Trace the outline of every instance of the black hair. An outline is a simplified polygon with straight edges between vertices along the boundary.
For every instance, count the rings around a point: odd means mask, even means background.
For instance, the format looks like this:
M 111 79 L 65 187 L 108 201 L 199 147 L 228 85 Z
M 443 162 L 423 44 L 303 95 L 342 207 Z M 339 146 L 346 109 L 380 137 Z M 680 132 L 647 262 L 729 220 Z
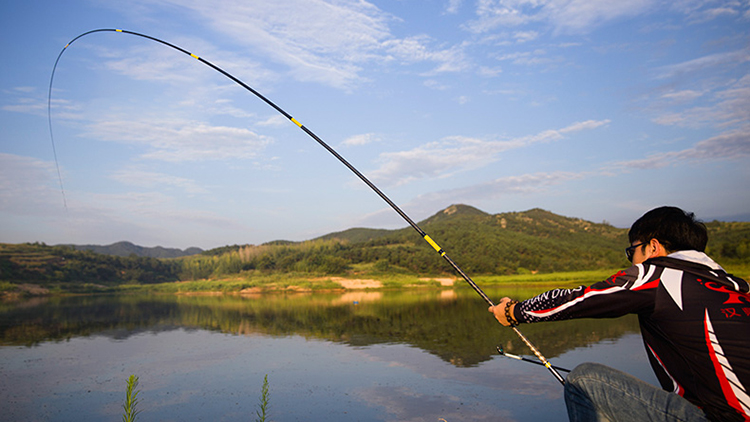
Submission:
M 686 212 L 679 208 L 670 206 L 663 206 L 649 211 L 633 223 L 628 234 L 631 244 L 635 242 L 647 242 L 655 238 L 663 245 L 668 252 L 674 252 L 684 250 L 690 250 L 705 251 L 708 240 L 707 228 L 701 221 L 697 220 L 693 212 Z

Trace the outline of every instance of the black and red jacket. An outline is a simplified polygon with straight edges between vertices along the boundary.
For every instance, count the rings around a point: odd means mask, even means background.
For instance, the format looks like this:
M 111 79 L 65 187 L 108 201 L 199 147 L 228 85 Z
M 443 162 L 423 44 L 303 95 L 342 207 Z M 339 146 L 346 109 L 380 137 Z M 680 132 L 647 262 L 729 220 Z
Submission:
M 701 251 L 681 251 L 665 257 L 654 258 L 633 266 L 589 287 L 583 286 L 573 289 L 554 289 L 519 303 L 514 310 L 514 318 L 523 323 L 581 318 L 597 318 L 618 317 L 630 313 L 638 314 L 642 335 L 651 365 L 662 387 L 684 397 L 701 408 L 711 420 L 732 421 L 750 421 L 750 298 L 748 282 L 730 275 Z

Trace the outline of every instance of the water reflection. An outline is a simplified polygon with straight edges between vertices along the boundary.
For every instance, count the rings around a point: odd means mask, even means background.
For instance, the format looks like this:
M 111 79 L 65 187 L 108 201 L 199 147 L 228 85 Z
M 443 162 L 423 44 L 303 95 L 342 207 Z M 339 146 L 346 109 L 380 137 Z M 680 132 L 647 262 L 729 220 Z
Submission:
M 41 299 L 0 305 L 0 399 L 3 403 L 3 421 L 119 420 L 125 381 L 131 373 L 140 375 L 143 403 L 142 420 L 255 420 L 255 407 L 264 375 L 270 375 L 272 421 L 327 420 L 388 421 L 483 421 L 566 420 L 561 387 L 544 368 L 497 356 L 496 345 L 518 354 L 530 354 L 512 332 L 496 324 L 482 300 L 470 289 L 410 291 L 359 291 L 342 294 L 281 294 L 242 296 L 97 296 Z M 634 318 L 602 321 L 589 320 L 522 326 L 523 331 L 555 364 L 570 367 L 587 359 L 609 364 L 637 375 L 647 367 Z M 529 297 L 539 289 L 487 290 L 490 297 Z
M 18 345 L 33 346 L 45 341 L 57 341 L 83 336 L 97 335 L 121 339 L 143 332 L 157 332 L 178 329 L 198 329 L 239 335 L 260 334 L 275 336 L 295 335 L 357 346 L 391 343 L 406 344 L 417 347 L 458 367 L 470 367 L 493 358 L 498 344 L 511 353 L 527 353 L 525 347 L 511 331 L 500 327 L 486 310 L 486 306 L 471 290 L 450 290 L 408 291 L 357 291 L 340 294 L 272 294 L 245 296 L 127 295 L 46 298 L 17 303 L 4 303 L 0 309 L 0 345 Z M 523 331 L 550 359 L 573 349 L 639 332 L 635 317 L 613 320 L 587 320 L 523 326 Z M 512 291 L 487 291 L 497 297 L 510 294 L 516 297 L 529 297 L 539 290 L 516 288 Z

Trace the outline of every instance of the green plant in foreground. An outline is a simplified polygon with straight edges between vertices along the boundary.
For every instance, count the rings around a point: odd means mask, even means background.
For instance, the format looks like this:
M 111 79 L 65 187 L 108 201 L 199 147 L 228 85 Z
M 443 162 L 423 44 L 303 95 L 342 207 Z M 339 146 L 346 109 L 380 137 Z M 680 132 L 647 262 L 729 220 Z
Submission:
M 122 418 L 123 422 L 135 422 L 137 415 L 140 411 L 136 409 L 139 402 L 137 397 L 140 391 L 141 390 L 136 390 L 139 382 L 139 377 L 131 374 L 127 381 L 126 396 L 125 404 L 123 404 L 124 413 Z
M 269 405 L 269 395 L 268 380 L 268 376 L 266 373 L 264 380 L 261 391 L 260 402 L 258 406 L 260 408 L 256 412 L 258 419 L 255 419 L 259 422 L 264 422 L 266 421 Z

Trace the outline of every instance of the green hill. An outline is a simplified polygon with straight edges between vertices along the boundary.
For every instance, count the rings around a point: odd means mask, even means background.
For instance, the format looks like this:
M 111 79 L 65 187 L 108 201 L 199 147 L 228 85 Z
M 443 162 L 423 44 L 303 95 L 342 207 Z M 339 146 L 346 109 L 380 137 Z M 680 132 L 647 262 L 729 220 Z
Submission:
M 352 228 L 344 231 L 331 233 L 314 239 L 315 240 L 332 240 L 336 239 L 343 240 L 354 243 L 360 243 L 391 235 L 393 232 L 392 230 L 363 228 Z
M 23 283 L 35 283 L 70 291 L 71 287 L 88 283 L 106 286 L 134 283 L 138 284 L 226 277 L 291 273 L 312 275 L 367 274 L 455 275 L 447 263 L 409 226 L 398 230 L 354 228 L 302 242 L 276 241 L 260 245 L 241 245 L 227 246 L 180 258 L 149 258 L 130 253 L 126 256 L 114 256 L 62 246 L 49 246 L 42 244 L 0 245 L 0 283 L 6 288 Z M 609 269 L 625 267 L 624 248 L 627 244 L 627 230 L 603 224 L 558 215 L 542 209 L 494 214 L 489 214 L 468 205 L 453 205 L 418 223 L 420 227 L 434 239 L 465 272 L 476 275 L 502 275 Z M 707 222 L 710 237 L 707 252 L 719 262 L 747 268 L 750 263 L 750 223 Z
M 152 247 L 147 247 L 139 246 L 127 241 L 123 241 L 108 245 L 59 245 L 62 246 L 68 246 L 81 251 L 90 251 L 101 254 L 118 256 L 123 257 L 127 257 L 134 255 L 139 257 L 160 258 L 174 258 L 199 254 L 203 252 L 202 249 L 194 247 L 183 250 L 174 248 L 165 248 L 160 246 Z
M 128 283 L 153 283 L 177 281 L 181 266 L 178 261 L 134 256 L 122 257 L 100 254 L 89 251 L 80 251 L 68 246 L 48 246 L 44 244 L 0 244 L 0 283 L 4 282 L 16 285 L 26 283 L 32 283 L 68 291 L 76 291 L 88 284 L 94 284 L 102 288 Z M 1 290 L 11 287 L 5 284 Z
M 464 270 L 484 274 L 510 274 L 525 270 L 546 272 L 619 267 L 625 264 L 622 250 L 627 242 L 626 230 L 573 218 L 564 217 L 541 209 L 492 215 L 466 205 L 452 205 L 419 223 L 420 227 L 432 237 Z M 434 252 L 411 228 L 407 227 L 360 243 L 351 242 L 362 245 L 363 261 L 387 260 L 392 265 L 402 266 L 414 271 L 439 272 L 449 270 L 443 261 L 435 258 Z
M 470 206 L 460 204 L 451 206 L 418 223 L 464 270 L 476 274 L 507 274 L 606 269 L 617 268 L 629 265 L 624 256 L 624 248 L 627 244 L 627 230 L 574 218 L 562 216 L 541 209 L 495 214 L 489 214 Z M 320 272 L 340 272 L 352 265 L 374 264 L 380 271 L 402 271 L 420 274 L 439 274 L 453 271 L 411 227 L 394 230 L 383 230 L 356 228 L 330 234 L 305 242 L 276 241 L 257 246 L 246 245 L 220 249 L 227 261 L 233 251 L 238 254 L 234 266 L 247 270 L 262 270 Z M 721 262 L 747 263 L 750 259 L 750 223 L 707 222 L 710 235 L 708 251 Z

